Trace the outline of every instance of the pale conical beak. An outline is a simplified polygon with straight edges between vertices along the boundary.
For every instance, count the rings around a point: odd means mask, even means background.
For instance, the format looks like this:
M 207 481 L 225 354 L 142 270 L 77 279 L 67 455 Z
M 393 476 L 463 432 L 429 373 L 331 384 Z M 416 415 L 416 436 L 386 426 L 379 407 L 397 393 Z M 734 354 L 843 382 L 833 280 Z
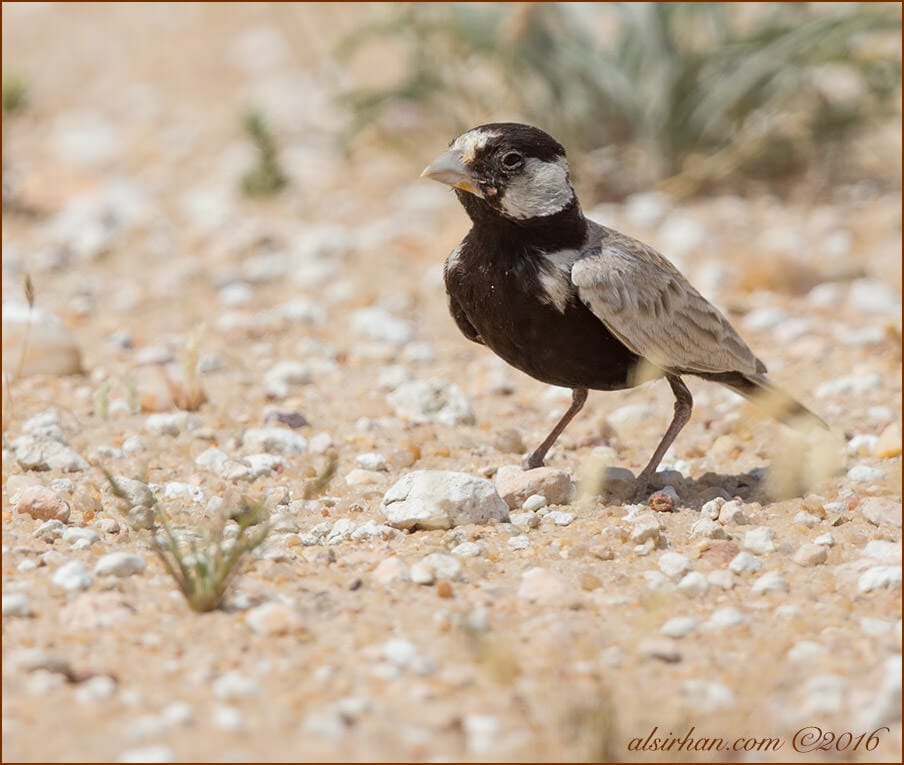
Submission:
M 480 197 L 484 196 L 475 184 L 471 175 L 463 161 L 461 152 L 456 150 L 450 150 L 439 156 L 421 173 L 421 177 L 425 177 L 465 191 Z

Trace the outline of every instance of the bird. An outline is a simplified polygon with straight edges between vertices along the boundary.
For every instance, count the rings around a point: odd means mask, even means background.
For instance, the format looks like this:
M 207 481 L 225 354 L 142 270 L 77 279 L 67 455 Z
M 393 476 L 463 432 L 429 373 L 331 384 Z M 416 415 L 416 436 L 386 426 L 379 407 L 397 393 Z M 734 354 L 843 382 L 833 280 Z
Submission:
M 819 417 L 768 380 L 766 366 L 751 350 L 721 311 L 709 302 L 670 261 L 647 244 L 586 218 L 572 184 L 564 147 L 549 134 L 534 126 L 511 122 L 481 124 L 461 134 L 423 171 L 421 176 L 451 186 L 473 226 L 444 262 L 443 273 L 450 313 L 459 330 L 469 340 L 485 346 L 510 365 L 541 382 L 572 389 L 571 405 L 524 463 L 527 469 L 543 467 L 549 450 L 586 403 L 589 391 L 614 391 L 633 387 L 650 378 L 665 378 L 675 397 L 673 416 L 666 431 L 636 481 L 641 490 L 652 481 L 664 455 L 691 417 L 694 400 L 682 377 L 690 375 L 721 384 L 757 403 L 784 422 L 808 421 L 827 428 Z

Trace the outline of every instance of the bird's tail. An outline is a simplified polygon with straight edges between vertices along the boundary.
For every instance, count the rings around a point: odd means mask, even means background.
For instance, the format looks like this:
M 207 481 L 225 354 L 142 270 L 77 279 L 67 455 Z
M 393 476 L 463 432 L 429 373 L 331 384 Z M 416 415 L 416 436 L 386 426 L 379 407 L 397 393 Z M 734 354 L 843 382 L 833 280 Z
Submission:
M 763 374 L 749 375 L 738 373 L 729 373 L 718 375 L 713 375 L 712 378 L 744 396 L 764 412 L 787 424 L 799 426 L 814 425 L 829 431 L 827 423 L 789 394 L 771 383 Z

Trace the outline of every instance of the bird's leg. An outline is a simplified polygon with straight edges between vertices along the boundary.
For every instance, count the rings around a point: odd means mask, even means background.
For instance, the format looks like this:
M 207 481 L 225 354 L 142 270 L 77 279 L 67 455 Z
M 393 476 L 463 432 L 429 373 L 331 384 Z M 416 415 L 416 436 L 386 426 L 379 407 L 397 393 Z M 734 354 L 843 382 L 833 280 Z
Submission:
M 525 462 L 528 469 L 543 467 L 546 454 L 571 421 L 583 407 L 587 399 L 588 393 L 588 388 L 575 388 L 572 392 L 572 402 L 570 406 L 546 438 L 531 454 Z
M 693 406 L 693 399 L 689 390 L 680 378 L 674 375 L 665 375 L 675 396 L 674 413 L 672 421 L 647 465 L 637 478 L 637 489 L 638 493 L 644 492 L 650 480 L 655 473 L 663 456 L 690 418 Z

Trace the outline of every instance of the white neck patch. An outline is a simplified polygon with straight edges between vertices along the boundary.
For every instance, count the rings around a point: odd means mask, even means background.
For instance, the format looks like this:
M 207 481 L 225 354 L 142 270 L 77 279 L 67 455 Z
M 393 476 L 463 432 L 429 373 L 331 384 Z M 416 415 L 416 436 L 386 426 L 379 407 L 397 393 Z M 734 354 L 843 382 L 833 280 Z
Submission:
M 511 218 L 521 220 L 552 215 L 559 212 L 572 202 L 574 194 L 568 179 L 568 166 L 565 157 L 560 157 L 548 163 L 535 158 L 528 158 L 521 173 L 506 185 L 505 192 L 500 203 L 501 210 Z
M 487 143 L 493 138 L 499 137 L 501 134 L 496 131 L 486 130 L 471 130 L 458 137 L 453 143 L 451 149 L 462 152 L 462 160 L 466 165 L 472 163 L 478 152 L 486 147 Z

